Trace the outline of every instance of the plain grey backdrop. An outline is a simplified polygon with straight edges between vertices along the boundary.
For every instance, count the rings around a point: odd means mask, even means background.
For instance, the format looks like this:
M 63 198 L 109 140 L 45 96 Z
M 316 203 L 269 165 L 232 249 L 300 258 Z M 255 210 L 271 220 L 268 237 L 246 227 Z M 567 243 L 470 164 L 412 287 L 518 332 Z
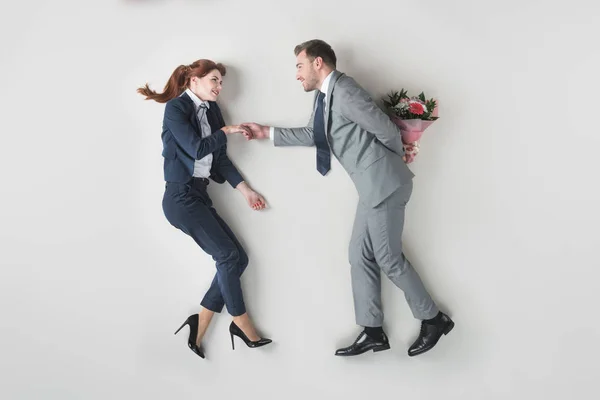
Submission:
M 221 0 L 175 1 L 32 1 L 4 1 L 0 7 L 1 194 L 0 221 L 0 397 L 8 399 L 168 399 L 180 397 L 237 399 L 376 398 L 429 399 L 592 398 L 597 386 L 600 323 L 597 314 L 599 193 L 597 111 L 600 62 L 595 38 L 600 35 L 600 7 L 593 1 L 358 1 L 306 0 L 302 2 Z M 228 66 L 220 103 L 230 124 L 248 121 L 294 127 L 308 122 L 312 98 L 295 79 L 294 45 L 314 37 L 328 41 L 338 53 L 339 69 L 356 78 L 376 98 L 402 88 L 439 99 L 441 117 L 423 136 L 420 155 L 410 167 L 416 175 L 413 196 L 408 207 L 404 240 L 406 251 L 438 303 L 456 322 L 456 329 L 431 352 L 412 359 L 405 354 L 419 330 L 399 290 L 384 279 L 385 328 L 391 340 L 391 351 L 352 358 L 334 358 L 335 349 L 351 342 L 359 331 L 354 322 L 347 250 L 357 198 L 353 185 L 336 161 L 326 179 L 315 171 L 314 148 L 277 149 L 269 142 L 246 142 L 238 137 L 229 142 L 229 154 L 252 186 L 265 195 L 271 208 L 259 213 L 249 209 L 241 195 L 227 186 L 209 185 L 217 207 L 246 247 L 251 261 L 243 280 L 248 308 L 261 332 L 275 341 L 264 349 L 230 348 L 227 313 L 216 317 L 205 339 L 207 359 L 201 360 L 186 347 L 186 333 L 173 337 L 173 331 L 197 308 L 214 272 L 213 262 L 190 239 L 170 226 L 162 214 L 163 179 L 160 135 L 164 105 L 143 100 L 134 90 L 145 82 L 160 90 L 175 67 L 205 57 Z

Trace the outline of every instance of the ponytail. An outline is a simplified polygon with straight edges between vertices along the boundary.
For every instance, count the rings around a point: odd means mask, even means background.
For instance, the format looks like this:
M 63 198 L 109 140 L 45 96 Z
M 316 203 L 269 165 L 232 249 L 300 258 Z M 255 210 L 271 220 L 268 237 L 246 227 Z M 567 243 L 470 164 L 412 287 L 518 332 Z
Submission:
M 185 65 L 179 65 L 174 71 L 168 81 L 162 93 L 158 93 L 150 88 L 147 82 L 144 87 L 137 88 L 137 92 L 146 97 L 146 100 L 154 100 L 160 103 L 164 103 L 182 94 L 188 85 L 191 68 Z

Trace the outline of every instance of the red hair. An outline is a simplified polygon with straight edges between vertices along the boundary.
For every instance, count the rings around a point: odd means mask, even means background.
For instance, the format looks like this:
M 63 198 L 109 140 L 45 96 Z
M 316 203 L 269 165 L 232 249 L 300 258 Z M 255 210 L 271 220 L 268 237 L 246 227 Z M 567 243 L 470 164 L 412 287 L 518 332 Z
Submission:
M 191 77 L 196 77 L 201 78 L 205 76 L 210 72 L 217 69 L 224 77 L 226 73 L 226 68 L 220 63 L 216 63 L 211 60 L 206 59 L 202 59 L 196 61 L 189 65 L 180 65 L 175 69 L 164 88 L 162 94 L 150 89 L 147 83 L 142 87 L 138 88 L 136 91 L 146 97 L 146 100 L 154 100 L 160 103 L 164 103 L 182 94 L 189 85 Z

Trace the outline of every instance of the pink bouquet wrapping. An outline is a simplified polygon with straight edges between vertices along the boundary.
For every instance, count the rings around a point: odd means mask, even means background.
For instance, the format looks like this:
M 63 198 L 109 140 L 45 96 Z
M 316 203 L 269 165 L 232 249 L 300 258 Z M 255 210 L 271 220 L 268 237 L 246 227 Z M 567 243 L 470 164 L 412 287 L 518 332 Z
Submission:
M 423 92 L 418 97 L 409 97 L 404 89 L 399 92 L 392 92 L 384 102 L 386 108 L 390 115 L 391 120 L 400 128 L 402 138 L 405 148 L 406 162 L 411 163 L 419 152 L 419 141 L 423 133 L 438 117 L 437 101 L 432 99 L 427 101 Z

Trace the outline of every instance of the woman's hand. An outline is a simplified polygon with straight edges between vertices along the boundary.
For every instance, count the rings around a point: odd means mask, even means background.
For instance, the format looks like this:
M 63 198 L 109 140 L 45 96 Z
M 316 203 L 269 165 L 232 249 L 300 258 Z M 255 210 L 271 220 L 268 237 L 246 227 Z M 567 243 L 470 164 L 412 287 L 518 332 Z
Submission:
M 236 187 L 244 196 L 248 204 L 252 209 L 256 210 L 260 210 L 264 209 L 267 205 L 265 199 L 259 194 L 249 187 L 249 186 L 246 182 L 242 182 Z
M 266 202 L 263 197 L 259 194 L 252 190 L 246 196 L 246 199 L 248 203 L 248 204 L 252 209 L 257 210 L 261 210 L 265 208 L 266 206 Z
M 243 134 L 246 139 L 249 140 L 252 138 L 252 134 L 251 130 L 247 127 L 242 125 L 229 125 L 231 126 L 226 126 L 220 129 L 227 135 L 238 133 L 239 133 Z

